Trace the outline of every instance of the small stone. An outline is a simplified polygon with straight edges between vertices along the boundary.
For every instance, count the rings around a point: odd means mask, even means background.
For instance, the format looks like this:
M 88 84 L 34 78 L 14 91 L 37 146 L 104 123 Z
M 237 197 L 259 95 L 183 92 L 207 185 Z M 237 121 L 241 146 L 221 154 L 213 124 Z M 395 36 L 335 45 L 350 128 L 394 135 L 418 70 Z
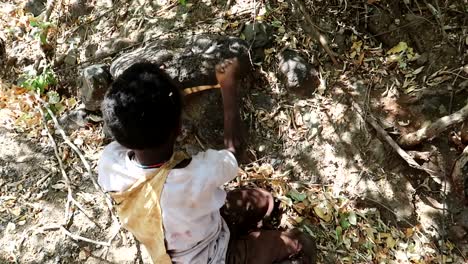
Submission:
M 98 58 L 102 58 L 108 56 L 112 53 L 112 47 L 111 49 L 112 43 L 111 41 L 105 41 L 97 50 L 95 54 L 96 57 Z
M 94 57 L 98 49 L 98 48 L 97 44 L 90 44 L 86 46 L 85 51 L 85 58 L 89 59 L 90 58 Z
M 110 73 L 108 71 L 107 66 L 100 64 L 102 65 L 93 65 L 86 68 L 82 72 L 80 77 L 81 85 L 80 90 L 81 98 L 85 106 L 85 109 L 91 111 L 96 111 L 100 109 L 100 106 L 106 92 L 112 80 Z
M 77 19 L 82 16 L 84 16 L 88 14 L 92 11 L 92 7 L 86 4 L 87 1 L 83 0 L 72 0 L 69 5 L 69 13 L 72 19 Z
M 14 223 L 10 222 L 7 224 L 6 230 L 4 230 L 8 233 L 12 233 L 16 228 L 16 225 Z
M 126 48 L 129 47 L 135 43 L 131 40 L 126 38 L 121 38 L 116 40 L 115 40 L 112 44 L 111 48 L 112 52 L 117 52 L 121 51 Z
M 466 209 L 462 211 L 462 212 L 457 218 L 457 223 L 461 226 L 466 230 L 468 230 L 468 209 L 464 208 Z
M 252 43 L 252 47 L 255 48 L 262 48 L 266 47 L 271 43 L 273 39 L 272 28 L 271 26 L 263 22 L 256 22 L 254 23 L 250 23 L 246 25 L 243 31 L 245 38 L 249 43 L 249 44 Z
M 75 49 L 71 49 L 67 54 L 64 59 L 64 63 L 68 65 L 75 65 L 77 62 L 77 54 Z
M 369 145 L 370 156 L 375 160 L 378 162 L 383 162 L 387 158 L 388 154 L 386 150 L 384 144 L 378 139 L 376 138 L 372 140 Z
M 27 1 L 24 7 L 24 11 L 27 13 L 31 13 L 35 16 L 39 16 L 44 10 L 45 8 L 46 0 L 30 0 L 28 1 Z
M 449 235 L 451 238 L 452 239 L 456 241 L 463 239 L 467 232 L 463 227 L 455 225 L 456 226 L 451 226 L 449 230 Z
M 416 63 L 419 66 L 421 66 L 427 63 L 428 59 L 428 55 L 427 53 L 423 53 L 417 58 Z
M 83 250 L 80 251 L 78 256 L 79 260 L 83 261 L 87 259 L 89 254 L 85 251 Z
M 286 88 L 299 95 L 311 95 L 316 89 L 320 83 L 317 71 L 302 57 L 296 52 L 292 50 L 285 50 L 280 54 L 279 59 L 279 64 L 280 78 L 283 82 Z

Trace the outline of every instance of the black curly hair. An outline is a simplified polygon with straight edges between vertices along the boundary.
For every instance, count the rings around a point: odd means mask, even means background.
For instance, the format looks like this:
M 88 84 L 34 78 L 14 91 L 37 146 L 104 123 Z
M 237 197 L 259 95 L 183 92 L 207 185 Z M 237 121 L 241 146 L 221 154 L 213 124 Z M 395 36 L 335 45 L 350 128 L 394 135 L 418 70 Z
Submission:
M 173 137 L 180 125 L 182 106 L 182 99 L 177 84 L 162 70 L 157 65 L 147 62 L 141 62 L 133 65 L 123 72 L 112 84 L 105 96 L 101 107 L 105 124 L 116 141 L 127 148 L 139 150 L 158 147 L 166 143 Z

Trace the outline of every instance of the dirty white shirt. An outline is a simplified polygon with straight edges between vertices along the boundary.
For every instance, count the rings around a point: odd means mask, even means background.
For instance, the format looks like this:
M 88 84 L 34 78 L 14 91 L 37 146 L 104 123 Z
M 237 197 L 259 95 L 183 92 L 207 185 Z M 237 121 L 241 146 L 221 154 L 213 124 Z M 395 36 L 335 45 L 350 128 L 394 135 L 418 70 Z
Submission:
M 169 174 L 163 187 L 160 201 L 167 249 L 173 263 L 201 264 L 212 263 L 224 263 L 229 239 L 229 230 L 219 211 L 225 202 L 226 194 L 221 185 L 235 178 L 238 168 L 237 162 L 233 154 L 226 150 L 208 150 L 194 155 L 188 166 L 184 168 L 172 169 Z M 123 191 L 132 185 L 138 178 L 150 173 L 156 169 L 144 169 L 140 167 L 131 158 L 133 152 L 114 141 L 104 149 L 98 165 L 98 182 L 105 191 Z

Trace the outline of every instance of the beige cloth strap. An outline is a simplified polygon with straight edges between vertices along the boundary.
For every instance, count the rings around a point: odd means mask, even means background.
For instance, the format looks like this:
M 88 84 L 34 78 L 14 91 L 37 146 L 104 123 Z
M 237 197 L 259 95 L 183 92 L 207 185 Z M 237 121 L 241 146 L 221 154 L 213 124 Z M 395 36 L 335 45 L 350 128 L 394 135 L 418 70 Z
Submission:
M 144 245 L 151 257 L 153 263 L 162 264 L 170 264 L 171 260 L 166 251 L 160 201 L 162 189 L 170 170 L 183 160 L 187 158 L 187 154 L 180 152 L 175 152 L 168 162 L 151 174 L 141 178 L 126 190 L 122 192 L 114 192 L 109 193 L 116 203 L 117 212 L 123 226 L 128 230 Z

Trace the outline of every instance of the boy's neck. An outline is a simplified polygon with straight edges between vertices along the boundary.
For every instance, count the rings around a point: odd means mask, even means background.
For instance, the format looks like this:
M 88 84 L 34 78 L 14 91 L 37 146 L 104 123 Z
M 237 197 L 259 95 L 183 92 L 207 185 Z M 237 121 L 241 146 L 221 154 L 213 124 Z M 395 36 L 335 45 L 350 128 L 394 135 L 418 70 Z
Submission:
M 140 150 L 134 150 L 135 156 L 137 162 L 144 166 L 149 166 L 169 161 L 172 156 L 173 152 L 173 147 L 162 147 L 164 148 L 159 148 Z

